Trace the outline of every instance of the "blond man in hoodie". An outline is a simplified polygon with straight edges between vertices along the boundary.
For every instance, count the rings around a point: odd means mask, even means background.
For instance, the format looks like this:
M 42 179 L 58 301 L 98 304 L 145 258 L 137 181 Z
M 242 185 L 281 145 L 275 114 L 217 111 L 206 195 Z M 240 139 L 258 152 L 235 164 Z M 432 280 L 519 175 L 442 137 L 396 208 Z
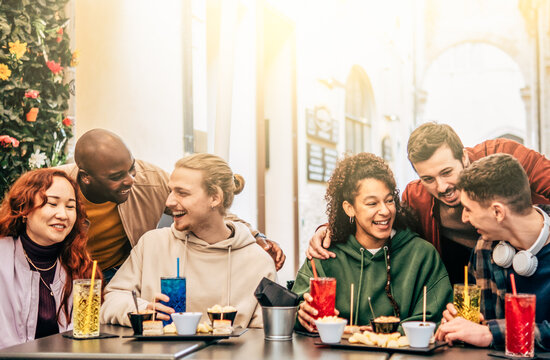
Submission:
M 165 205 L 172 210 L 174 221 L 172 227 L 153 230 L 146 233 L 132 250 L 129 257 L 106 288 L 104 304 L 101 309 L 101 322 L 130 326 L 127 313 L 135 309 L 130 291 L 137 290 L 139 310 L 155 307 L 159 319 L 168 320 L 173 309 L 158 302 L 170 300 L 160 290 L 160 277 L 175 277 L 178 256 L 182 261 L 182 271 L 187 283 L 187 311 L 203 312 L 202 322 L 207 319 L 207 308 L 217 304 L 234 306 L 238 312 L 233 326 L 262 327 L 261 310 L 253 294 L 263 276 L 276 281 L 276 270 L 271 258 L 255 241 L 247 227 L 243 224 L 224 220 L 225 211 L 231 206 L 234 195 L 240 193 L 244 186 L 244 179 L 239 175 L 234 175 L 226 162 L 218 156 L 207 154 L 195 154 L 178 161 L 169 181 L 170 193 Z

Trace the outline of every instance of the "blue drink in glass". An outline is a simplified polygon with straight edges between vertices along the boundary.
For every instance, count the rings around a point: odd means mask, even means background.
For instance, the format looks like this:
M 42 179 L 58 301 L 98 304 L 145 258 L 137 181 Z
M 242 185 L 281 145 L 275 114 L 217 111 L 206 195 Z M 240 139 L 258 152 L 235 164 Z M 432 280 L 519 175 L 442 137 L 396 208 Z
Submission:
M 177 312 L 186 312 L 186 278 L 182 277 L 161 277 L 161 292 L 169 297 L 171 299 L 167 302 L 161 301 L 161 304 L 165 305 L 172 308 Z M 172 319 L 168 320 L 163 320 L 163 325 L 166 325 L 172 323 Z

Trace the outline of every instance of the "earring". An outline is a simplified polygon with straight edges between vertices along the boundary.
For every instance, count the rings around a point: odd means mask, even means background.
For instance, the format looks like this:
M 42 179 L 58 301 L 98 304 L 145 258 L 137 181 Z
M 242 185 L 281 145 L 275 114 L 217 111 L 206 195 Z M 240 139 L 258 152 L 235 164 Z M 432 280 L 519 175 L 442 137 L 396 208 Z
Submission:
M 22 222 L 25 223 L 26 223 L 27 219 L 27 217 L 25 216 L 22 217 Z
M 353 224 L 355 221 L 355 217 L 350 216 L 349 219 L 350 224 Z

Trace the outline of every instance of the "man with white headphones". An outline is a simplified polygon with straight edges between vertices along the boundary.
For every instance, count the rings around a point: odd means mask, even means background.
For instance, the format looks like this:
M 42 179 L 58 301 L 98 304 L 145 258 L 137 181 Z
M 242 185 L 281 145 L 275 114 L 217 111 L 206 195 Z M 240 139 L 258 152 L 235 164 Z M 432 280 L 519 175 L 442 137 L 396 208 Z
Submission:
M 448 305 L 443 314 L 443 319 L 436 335 L 436 339 L 450 342 L 461 341 L 477 346 L 484 347 L 489 346 L 500 347 L 504 345 L 505 324 L 504 317 L 504 297 L 506 292 L 511 292 L 510 274 L 514 274 L 518 293 L 531 293 L 536 295 L 536 345 L 545 350 L 550 350 L 550 255 L 550 218 L 546 212 L 531 204 L 531 192 L 527 175 L 518 161 L 508 154 L 494 154 L 478 160 L 465 169 L 460 176 L 457 188 L 461 190 L 460 200 L 463 206 L 462 222 L 470 222 L 481 236 L 476 246 L 469 264 L 469 278 L 481 287 L 481 304 L 482 324 L 477 324 L 460 317 L 454 317 L 458 314 L 452 303 Z

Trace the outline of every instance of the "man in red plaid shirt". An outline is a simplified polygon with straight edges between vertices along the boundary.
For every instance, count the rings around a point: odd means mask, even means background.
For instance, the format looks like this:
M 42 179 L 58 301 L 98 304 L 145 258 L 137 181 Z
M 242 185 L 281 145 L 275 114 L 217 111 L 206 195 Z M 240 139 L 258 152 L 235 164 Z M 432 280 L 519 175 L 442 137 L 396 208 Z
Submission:
M 509 275 L 514 274 L 518 292 L 535 294 L 537 299 L 535 336 L 537 345 L 544 350 L 550 350 L 550 245 L 550 216 L 540 208 L 532 205 L 528 177 L 519 162 L 508 154 L 494 154 L 478 160 L 465 169 L 460 176 L 457 186 L 460 191 L 460 200 L 463 206 L 462 221 L 469 223 L 475 227 L 480 236 L 469 264 L 470 281 L 479 285 L 482 291 L 480 309 L 482 316 L 482 324 L 478 324 L 457 316 L 457 312 L 453 305 L 449 303 L 443 314 L 443 319 L 436 335 L 436 340 L 455 341 L 462 341 L 476 346 L 485 347 L 489 346 L 500 347 L 504 345 L 505 324 L 504 317 L 504 294 L 511 291 Z M 496 246 L 503 247 L 495 251 Z

